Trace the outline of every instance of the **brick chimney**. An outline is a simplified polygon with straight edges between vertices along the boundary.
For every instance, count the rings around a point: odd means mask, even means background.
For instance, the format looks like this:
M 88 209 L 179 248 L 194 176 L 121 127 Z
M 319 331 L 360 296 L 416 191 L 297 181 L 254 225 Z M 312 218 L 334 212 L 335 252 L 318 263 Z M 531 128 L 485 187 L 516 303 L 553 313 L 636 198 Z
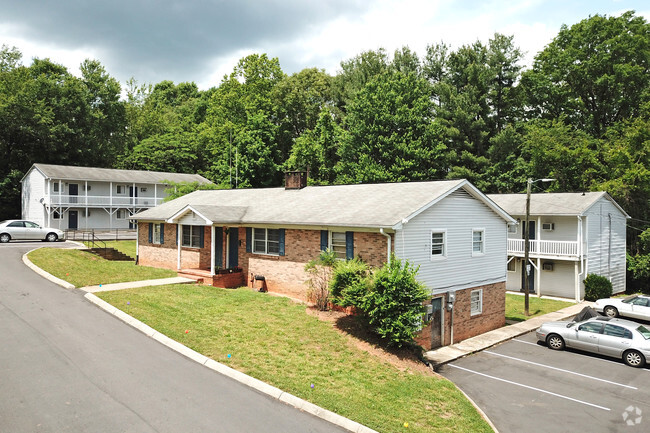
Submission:
M 306 171 L 286 171 L 285 174 L 285 190 L 298 190 L 303 188 L 307 186 L 307 182 L 308 172 Z

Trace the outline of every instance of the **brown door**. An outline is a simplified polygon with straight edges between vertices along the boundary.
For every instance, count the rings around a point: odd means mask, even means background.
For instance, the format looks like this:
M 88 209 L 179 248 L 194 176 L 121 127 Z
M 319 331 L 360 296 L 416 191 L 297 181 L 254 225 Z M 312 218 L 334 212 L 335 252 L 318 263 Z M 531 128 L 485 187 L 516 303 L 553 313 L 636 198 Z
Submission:
M 431 332 L 431 348 L 434 349 L 442 346 L 442 303 L 443 297 L 433 298 L 432 301 Z

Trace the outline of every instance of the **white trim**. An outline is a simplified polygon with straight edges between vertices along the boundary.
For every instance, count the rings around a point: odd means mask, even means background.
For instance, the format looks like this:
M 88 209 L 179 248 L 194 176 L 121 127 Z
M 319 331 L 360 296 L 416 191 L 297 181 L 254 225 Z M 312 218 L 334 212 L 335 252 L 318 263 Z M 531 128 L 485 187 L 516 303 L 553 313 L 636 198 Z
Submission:
M 252 228 L 251 251 L 254 254 L 259 255 L 276 256 L 280 256 L 279 251 L 280 243 L 278 239 L 278 253 L 269 253 L 268 250 L 269 243 L 268 236 L 268 230 L 277 230 L 279 235 L 279 229 L 257 228 Z M 255 250 L 255 230 L 264 230 L 265 236 L 264 238 L 265 248 L 264 252 L 260 252 Z
M 443 260 L 447 259 L 448 252 L 447 239 L 447 229 L 430 229 L 429 246 L 429 255 L 431 261 Z M 433 247 L 433 233 L 437 234 L 439 233 L 443 234 L 443 238 L 442 249 L 443 249 L 442 254 L 438 254 L 434 255 L 432 251 Z
M 178 223 L 178 220 L 191 211 L 200 218 L 204 220 L 205 224 L 203 225 L 213 225 L 214 223 L 213 221 L 203 215 L 191 206 L 191 205 L 187 205 L 166 220 L 167 223 L 176 224 Z
M 473 228 L 471 238 L 471 251 L 472 257 L 478 257 L 486 255 L 486 228 Z M 481 233 L 481 251 L 479 252 L 474 251 L 474 233 Z
M 470 292 L 470 316 L 474 316 L 482 314 L 483 299 L 483 289 L 475 289 Z M 473 306 L 472 296 L 476 293 L 480 294 L 479 295 L 479 309 L 478 311 L 472 310 Z

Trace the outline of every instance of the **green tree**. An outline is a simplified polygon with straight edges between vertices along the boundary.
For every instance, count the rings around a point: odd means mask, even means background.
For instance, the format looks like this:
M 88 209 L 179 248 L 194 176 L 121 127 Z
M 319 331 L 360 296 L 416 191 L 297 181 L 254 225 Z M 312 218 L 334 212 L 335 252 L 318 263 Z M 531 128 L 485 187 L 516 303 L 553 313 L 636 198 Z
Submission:
M 546 48 L 536 56 L 532 69 L 523 74 L 522 83 L 527 99 L 530 118 L 555 119 L 566 115 L 566 122 L 598 138 L 603 137 L 609 127 L 622 120 L 636 117 L 642 104 L 649 100 L 650 66 L 650 26 L 643 17 L 636 16 L 631 10 L 618 17 L 592 16 L 570 27 L 562 26 L 560 32 Z
M 349 106 L 346 121 L 350 135 L 341 143 L 338 169 L 338 181 L 343 183 L 399 181 L 437 179 L 442 175 L 446 162 L 445 147 L 439 140 L 437 131 L 431 121 L 433 107 L 429 97 L 428 82 L 411 73 L 407 74 L 395 71 L 389 71 L 373 78 L 366 84 Z

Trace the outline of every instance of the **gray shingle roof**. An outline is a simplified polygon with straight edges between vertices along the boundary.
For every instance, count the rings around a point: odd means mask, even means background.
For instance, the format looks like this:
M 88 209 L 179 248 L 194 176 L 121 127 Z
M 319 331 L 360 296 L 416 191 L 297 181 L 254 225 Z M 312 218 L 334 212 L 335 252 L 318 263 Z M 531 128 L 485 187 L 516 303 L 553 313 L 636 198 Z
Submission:
M 320 186 L 309 186 L 299 190 L 286 190 L 282 188 L 210 190 L 195 192 L 134 215 L 134 219 L 149 221 L 160 221 L 169 219 L 189 205 L 203 216 L 216 223 L 286 225 L 360 227 L 392 227 L 439 199 L 461 187 L 500 214 L 503 212 L 465 180 L 448 181 Z M 510 219 L 504 213 L 503 218 Z
M 548 215 L 567 216 L 582 215 L 593 205 L 599 200 L 604 197 L 611 201 L 627 216 L 623 209 L 605 192 L 602 191 L 598 192 L 572 193 L 541 193 L 531 194 L 530 215 Z M 526 194 L 489 194 L 488 197 L 503 209 L 511 215 L 525 215 Z
M 187 182 L 211 183 L 209 180 L 197 174 L 191 174 L 160 172 L 139 170 L 129 170 L 72 166 L 56 165 L 36 163 L 32 166 L 38 169 L 48 178 L 66 180 L 78 180 L 116 182 L 132 183 L 163 184 L 167 181 L 176 183 Z

